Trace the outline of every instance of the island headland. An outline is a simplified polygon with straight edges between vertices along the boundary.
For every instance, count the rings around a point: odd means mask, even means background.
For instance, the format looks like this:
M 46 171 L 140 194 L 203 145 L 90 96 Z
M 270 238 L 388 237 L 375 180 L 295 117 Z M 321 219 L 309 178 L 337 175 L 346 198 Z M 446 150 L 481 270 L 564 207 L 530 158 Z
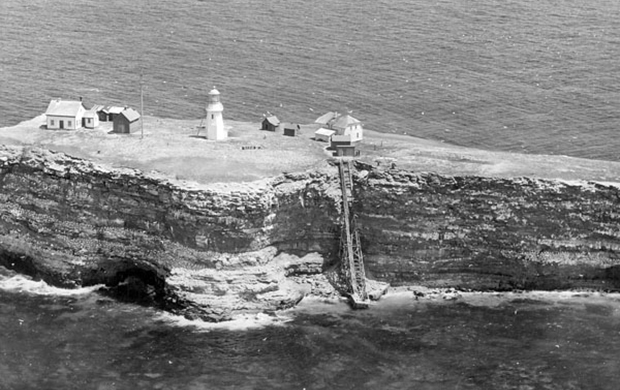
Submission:
M 40 117 L 0 132 L 0 266 L 64 287 L 103 285 L 111 295 L 154 305 L 191 318 L 219 321 L 243 314 L 273 311 L 293 306 L 307 295 L 338 297 L 334 281 L 338 263 L 341 194 L 337 167 L 321 143 L 310 140 L 302 125 L 300 136 L 293 138 L 258 130 L 259 124 L 228 121 L 230 139 L 216 143 L 196 137 L 197 122 L 144 117 L 145 134 L 110 135 L 106 129 L 62 131 L 43 130 Z M 537 156 L 469 149 L 406 136 L 367 131 L 360 157 L 353 163 L 354 198 L 351 210 L 357 215 L 367 278 L 401 288 L 425 287 L 493 291 L 532 289 L 589 289 L 616 292 L 620 287 L 620 215 L 616 210 L 619 200 L 620 163 L 555 156 Z

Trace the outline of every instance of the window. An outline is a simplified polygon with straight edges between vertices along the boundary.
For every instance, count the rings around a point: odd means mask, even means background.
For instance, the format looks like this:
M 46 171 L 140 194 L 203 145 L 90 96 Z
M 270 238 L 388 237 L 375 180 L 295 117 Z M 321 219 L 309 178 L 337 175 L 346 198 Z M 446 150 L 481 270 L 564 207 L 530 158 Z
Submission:
M 54 124 L 54 120 L 50 120 L 50 126 L 52 126 L 53 128 Z
M 212 114 L 212 119 L 214 119 L 214 114 Z
M 72 121 L 68 121 L 68 127 L 71 127 L 72 125 Z

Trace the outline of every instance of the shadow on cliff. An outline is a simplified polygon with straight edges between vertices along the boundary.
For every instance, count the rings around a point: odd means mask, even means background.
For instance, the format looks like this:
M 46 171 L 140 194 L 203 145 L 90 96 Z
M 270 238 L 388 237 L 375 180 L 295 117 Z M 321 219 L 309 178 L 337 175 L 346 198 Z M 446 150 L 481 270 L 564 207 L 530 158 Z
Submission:
M 169 274 L 168 270 L 148 263 L 122 260 L 109 260 L 99 264 L 98 268 L 82 275 L 82 282 L 84 286 L 102 284 L 106 286 L 98 290 L 99 293 L 123 302 L 155 307 L 169 311 L 176 312 L 183 309 L 175 294 L 167 287 L 166 279 Z
M 37 280 L 42 280 L 51 285 L 69 289 L 81 287 L 104 285 L 96 292 L 123 302 L 155 307 L 171 311 L 181 311 L 184 307 L 171 290 L 167 286 L 165 281 L 170 271 L 163 268 L 155 266 L 149 263 L 112 259 L 99 263 L 97 268 L 88 270 L 82 269 L 79 278 L 72 274 L 70 270 L 63 272 L 49 269 L 32 257 L 24 254 L 18 254 L 0 249 L 0 266 L 4 267 Z

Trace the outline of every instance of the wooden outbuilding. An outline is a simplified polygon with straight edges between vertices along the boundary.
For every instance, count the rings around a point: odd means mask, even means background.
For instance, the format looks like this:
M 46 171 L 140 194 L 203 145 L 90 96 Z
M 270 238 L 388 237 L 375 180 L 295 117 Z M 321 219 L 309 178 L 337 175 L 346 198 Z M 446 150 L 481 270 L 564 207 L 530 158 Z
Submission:
M 102 121 L 114 122 L 115 118 L 122 112 L 126 109 L 126 107 L 116 106 L 106 106 L 101 109 L 102 115 L 98 118 Z
M 334 148 L 336 149 L 335 155 L 339 157 L 355 157 L 360 155 L 360 151 L 356 149 L 356 145 L 338 145 Z
M 126 108 L 115 117 L 113 123 L 113 132 L 115 133 L 128 134 L 132 132 L 137 130 L 141 118 L 139 113 L 131 108 Z
M 275 132 L 280 124 L 280 122 L 276 116 L 272 115 L 268 116 L 265 116 L 261 124 L 261 130 L 270 131 Z
M 299 135 L 301 128 L 299 124 L 291 123 L 285 123 L 280 126 L 283 130 L 283 135 L 287 136 L 291 136 L 294 137 Z
M 91 110 L 97 114 L 99 122 L 103 122 L 107 121 L 107 114 L 103 111 L 105 107 L 106 106 L 100 105 L 93 105 L 90 110 Z
M 82 126 L 86 128 L 93 129 L 99 126 L 99 117 L 95 109 L 95 107 L 94 107 L 89 110 L 85 112 L 83 117 L 82 120 Z
M 332 137 L 336 132 L 332 130 L 323 128 L 321 128 L 314 132 L 315 136 L 315 140 L 320 141 L 330 142 Z

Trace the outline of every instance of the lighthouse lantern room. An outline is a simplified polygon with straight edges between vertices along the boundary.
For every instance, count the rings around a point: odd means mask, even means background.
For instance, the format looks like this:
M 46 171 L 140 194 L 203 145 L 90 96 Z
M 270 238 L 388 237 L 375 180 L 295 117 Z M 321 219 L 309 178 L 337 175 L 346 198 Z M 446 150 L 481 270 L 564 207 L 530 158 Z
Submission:
M 223 110 L 223 106 L 220 101 L 220 93 L 215 87 L 208 93 L 208 104 L 206 108 L 206 123 L 207 139 L 218 140 L 222 140 L 227 138 L 227 132 L 224 128 L 223 118 L 222 114 Z

